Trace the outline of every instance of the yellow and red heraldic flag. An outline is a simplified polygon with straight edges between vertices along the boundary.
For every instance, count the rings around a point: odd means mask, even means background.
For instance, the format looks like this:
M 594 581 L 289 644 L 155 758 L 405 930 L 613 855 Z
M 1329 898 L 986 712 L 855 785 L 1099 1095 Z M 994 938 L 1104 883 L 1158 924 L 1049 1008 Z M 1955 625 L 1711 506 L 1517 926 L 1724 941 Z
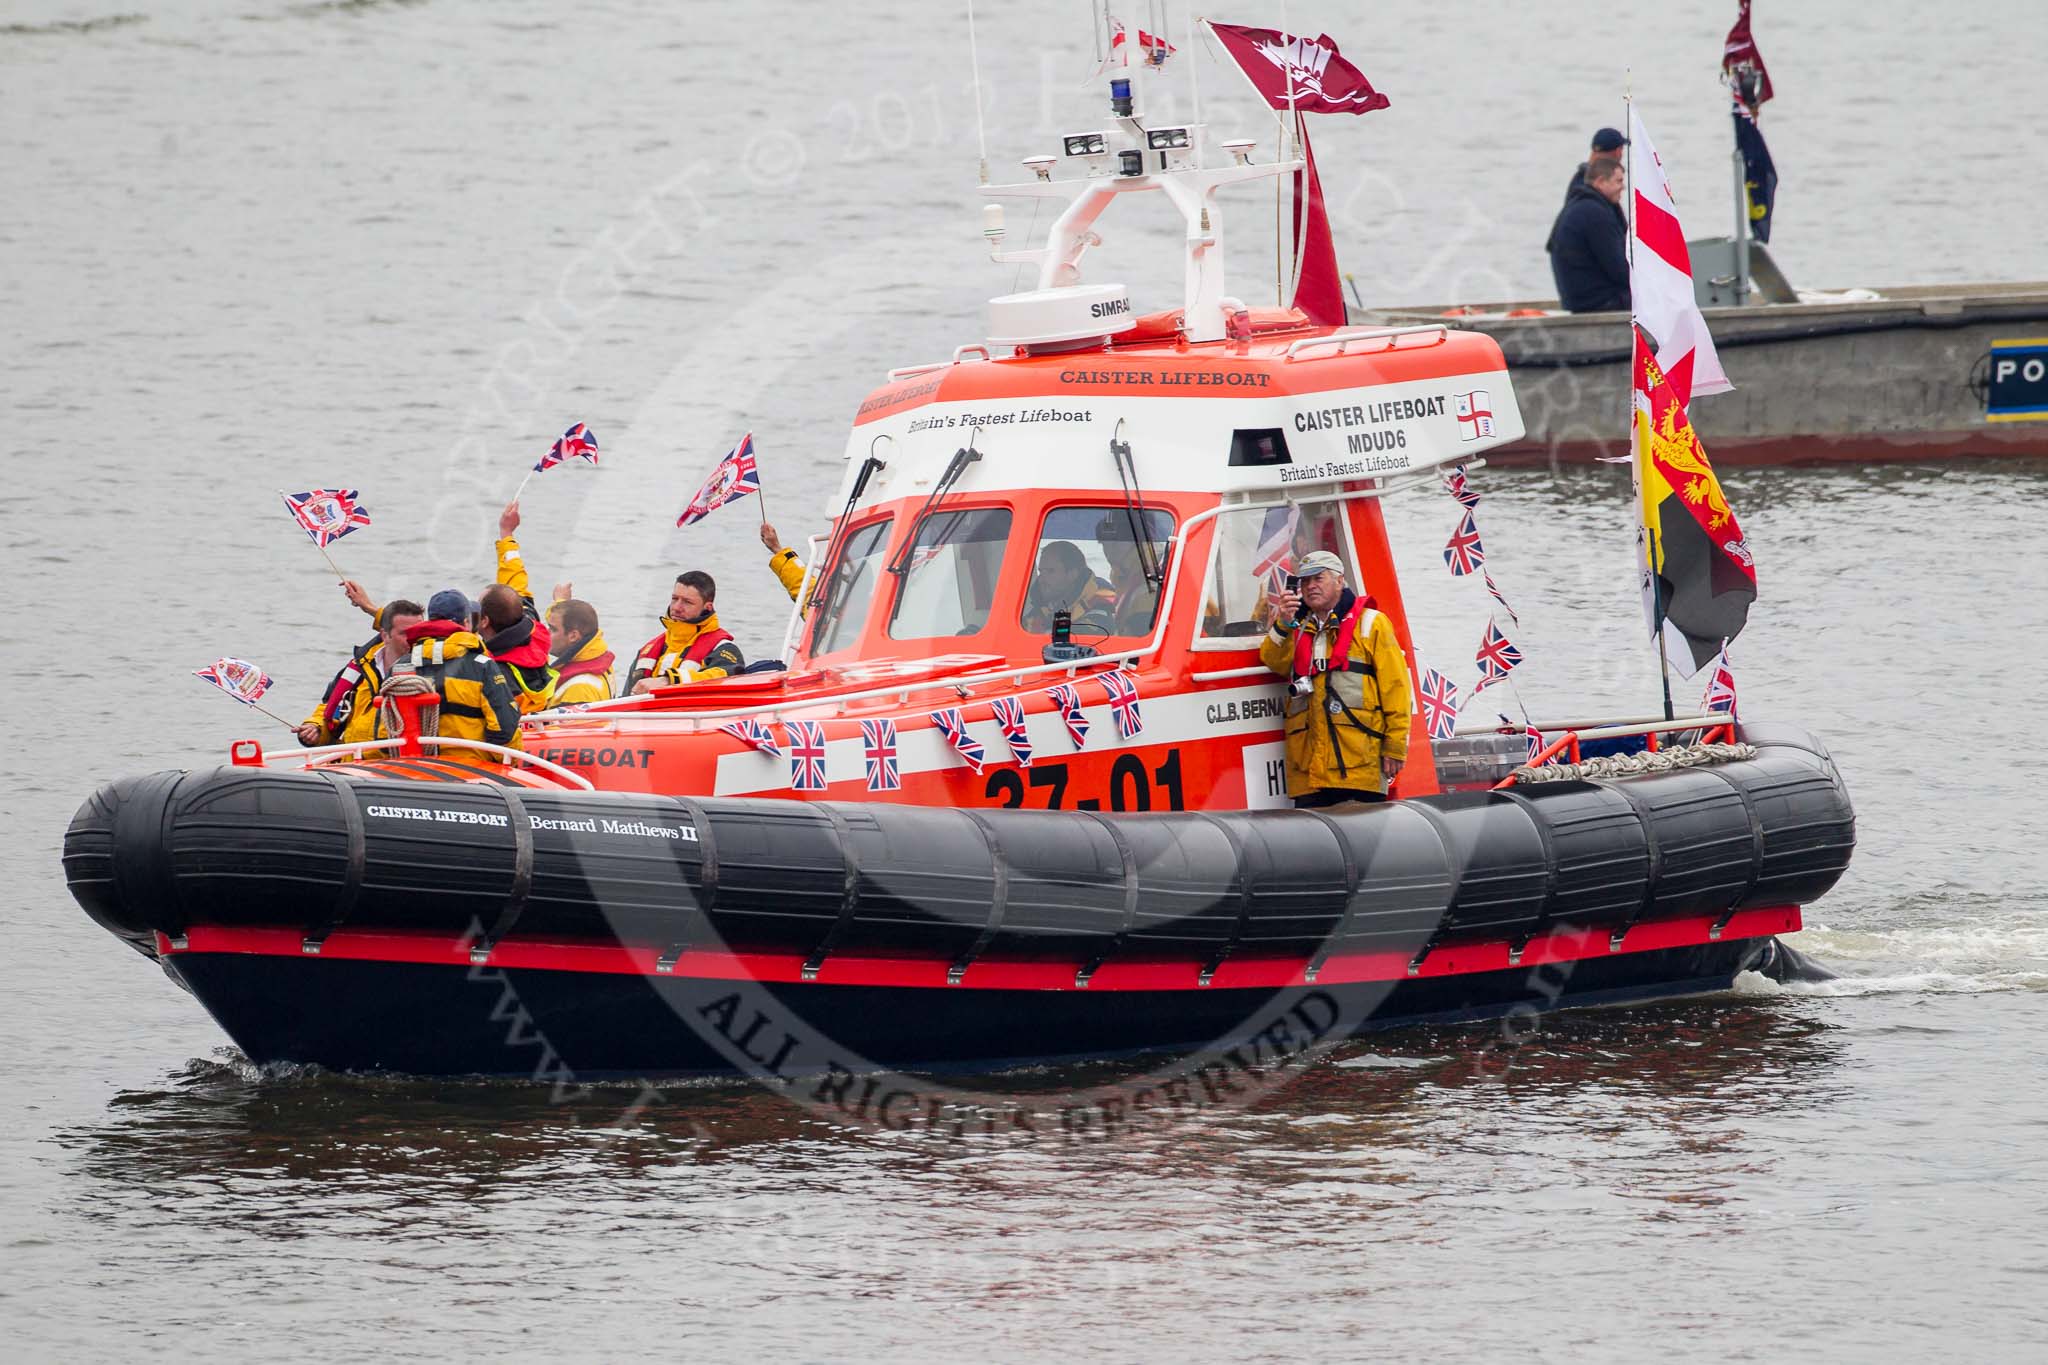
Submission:
M 1655 361 L 1655 349 L 1639 327 L 1634 329 L 1633 367 L 1636 474 L 1644 532 L 1645 598 L 1653 631 L 1664 629 L 1675 662 L 1688 677 L 1716 658 L 1726 641 L 1740 633 L 1758 591 L 1753 558 L 1742 530 L 1690 422 L 1687 409 Z

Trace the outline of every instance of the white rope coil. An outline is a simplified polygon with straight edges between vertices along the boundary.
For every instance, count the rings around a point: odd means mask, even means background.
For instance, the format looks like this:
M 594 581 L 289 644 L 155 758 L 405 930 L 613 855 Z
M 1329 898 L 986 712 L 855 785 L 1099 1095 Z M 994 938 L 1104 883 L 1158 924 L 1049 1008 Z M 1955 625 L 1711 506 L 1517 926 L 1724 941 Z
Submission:
M 1585 759 L 1577 763 L 1561 763 L 1519 767 L 1512 776 L 1517 784 L 1614 778 L 1667 772 L 1678 769 L 1747 760 L 1755 757 L 1758 751 L 1754 745 L 1739 743 L 1715 743 L 1670 747 L 1659 751 L 1603 756 Z
M 387 736 L 400 735 L 400 714 L 392 699 L 398 696 L 431 693 L 437 690 L 432 683 L 414 673 L 394 674 L 377 693 L 383 727 L 382 733 Z M 421 707 L 418 713 L 420 737 L 437 737 L 441 707 L 436 703 Z

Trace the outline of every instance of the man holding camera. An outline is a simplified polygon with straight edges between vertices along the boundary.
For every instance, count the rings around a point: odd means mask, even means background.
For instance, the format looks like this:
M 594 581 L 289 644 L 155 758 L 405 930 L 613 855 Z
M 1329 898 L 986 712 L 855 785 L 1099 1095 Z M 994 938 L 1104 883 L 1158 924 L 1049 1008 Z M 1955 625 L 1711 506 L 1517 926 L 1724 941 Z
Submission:
M 1342 561 L 1326 550 L 1304 555 L 1286 589 L 1275 595 L 1273 624 L 1261 644 L 1260 657 L 1266 667 L 1290 680 L 1285 710 L 1287 791 L 1297 809 L 1386 800 L 1385 789 L 1405 763 L 1410 717 L 1410 681 L 1406 663 L 1391 624 L 1369 596 L 1360 596 L 1345 585 Z

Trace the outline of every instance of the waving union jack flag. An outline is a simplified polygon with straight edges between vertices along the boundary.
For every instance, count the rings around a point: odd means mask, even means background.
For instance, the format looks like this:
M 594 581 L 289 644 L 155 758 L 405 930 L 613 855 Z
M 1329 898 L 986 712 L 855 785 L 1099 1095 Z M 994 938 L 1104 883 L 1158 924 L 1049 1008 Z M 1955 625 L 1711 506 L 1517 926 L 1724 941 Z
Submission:
M 751 433 L 747 433 L 737 446 L 724 457 L 677 520 L 677 527 L 690 525 L 722 506 L 747 495 L 759 493 L 761 486 Z
M 1711 714 L 1724 714 L 1735 720 L 1738 716 L 1736 686 L 1724 646 L 1708 684 L 1702 703 L 1703 712 Z
M 826 744 L 821 723 L 812 721 L 791 721 L 784 724 L 789 749 L 793 788 L 798 791 L 823 791 L 827 787 L 826 764 Z
M 1454 576 L 1464 576 L 1478 571 L 1486 560 L 1473 513 L 1467 510 L 1443 551 L 1444 559 Z
M 986 753 L 983 745 L 967 734 L 960 709 L 953 708 L 933 712 L 932 720 L 974 774 L 981 774 L 986 761 Z
M 1028 736 L 1023 709 L 1018 699 L 1006 697 L 994 699 L 991 704 L 992 715 L 1002 732 L 1015 761 L 1022 767 L 1029 768 L 1032 763 L 1033 747 Z
M 776 742 L 772 732 L 766 724 L 757 719 L 749 717 L 723 724 L 719 728 L 756 751 L 774 758 L 781 758 L 783 750 Z
M 1480 500 L 1480 493 L 1470 485 L 1468 476 L 1464 466 L 1459 464 L 1443 475 L 1443 482 L 1450 495 L 1469 510 L 1475 509 Z
M 1419 710 L 1431 740 L 1447 740 L 1453 737 L 1459 710 L 1458 689 L 1447 676 L 1432 668 L 1425 668 L 1417 692 Z
M 1139 705 L 1139 690 L 1135 679 L 1127 670 L 1119 668 L 1099 675 L 1111 705 L 1113 719 L 1120 738 L 1129 740 L 1141 733 L 1143 726 Z
M 1482 675 L 1474 690 L 1475 695 L 1491 684 L 1505 679 L 1522 661 L 1522 653 L 1498 628 L 1497 623 L 1489 619 L 1487 630 L 1475 657 L 1481 669 Z
M 359 506 L 357 490 L 316 489 L 304 492 L 281 494 L 291 514 L 316 545 L 324 550 L 335 540 L 371 523 L 367 513 Z
M 195 675 L 205 680 L 243 704 L 254 705 L 273 683 L 271 677 L 255 664 L 233 657 L 221 657 L 209 666 L 194 671 Z
M 901 784 L 896 732 L 893 719 L 881 718 L 861 721 L 863 735 L 867 788 L 870 792 L 899 791 Z
M 1060 711 L 1065 727 L 1076 749 L 1083 747 L 1090 727 L 1083 710 L 1078 688 L 1070 683 L 1056 685 L 1047 691 Z
M 534 472 L 544 472 L 572 458 L 580 458 L 595 466 L 598 462 L 599 450 L 596 436 L 584 423 L 578 422 L 569 427 L 533 468 Z

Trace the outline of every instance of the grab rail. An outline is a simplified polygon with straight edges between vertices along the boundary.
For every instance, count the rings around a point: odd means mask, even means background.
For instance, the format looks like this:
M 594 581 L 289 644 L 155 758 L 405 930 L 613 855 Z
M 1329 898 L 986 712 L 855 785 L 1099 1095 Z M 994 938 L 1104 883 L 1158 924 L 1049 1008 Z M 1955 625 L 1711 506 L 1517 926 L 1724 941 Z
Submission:
M 1345 354 L 1350 344 L 1355 341 L 1376 340 L 1386 341 L 1383 351 L 1404 349 L 1401 337 L 1435 334 L 1430 344 L 1440 344 L 1447 340 L 1449 328 L 1443 324 L 1428 324 L 1419 326 L 1385 327 L 1334 332 L 1327 336 L 1305 339 L 1292 343 L 1283 355 L 1284 362 L 1293 362 L 1311 350 L 1334 346 L 1338 355 Z
M 438 749 L 452 747 L 486 753 L 543 771 L 581 790 L 596 791 L 594 784 L 577 772 L 522 750 L 484 742 L 444 736 L 419 736 L 416 743 Z M 407 736 L 337 745 L 319 746 L 274 755 L 265 753 L 258 746 L 255 756 L 265 766 L 287 759 L 297 759 L 307 768 L 355 760 L 367 754 L 395 749 L 408 743 Z M 237 754 L 233 761 L 246 766 L 257 766 L 246 762 Z
M 1583 730 L 1570 730 L 1545 746 L 1520 766 L 1532 768 L 1546 765 L 1563 753 L 1569 753 L 1568 763 L 1581 762 L 1581 741 L 1640 736 L 1646 737 L 1648 753 L 1659 753 L 1658 735 L 1696 729 L 1701 731 L 1701 743 L 1713 742 L 1707 737 L 1717 733 L 1725 734 L 1725 742 L 1734 742 L 1735 723 L 1723 713 L 1712 713 L 1708 715 L 1645 723 L 1594 727 Z M 1494 784 L 1493 790 L 1501 790 L 1515 784 L 1514 774 Z M 1501 733 L 1496 729 L 1479 733 Z

